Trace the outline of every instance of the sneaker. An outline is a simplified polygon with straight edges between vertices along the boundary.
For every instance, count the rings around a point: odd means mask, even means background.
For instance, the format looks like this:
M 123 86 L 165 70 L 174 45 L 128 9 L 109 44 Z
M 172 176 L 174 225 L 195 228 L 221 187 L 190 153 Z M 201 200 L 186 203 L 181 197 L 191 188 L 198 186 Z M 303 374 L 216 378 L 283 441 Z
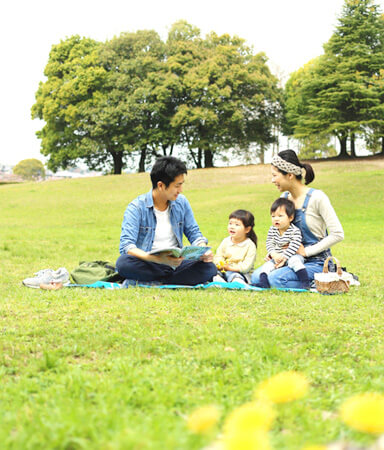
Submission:
M 34 274 L 36 276 L 24 279 L 22 283 L 26 286 L 32 288 L 40 288 L 40 285 L 43 284 L 47 285 L 53 282 L 60 282 L 64 285 L 69 283 L 69 274 L 67 270 L 62 267 L 55 271 L 52 269 L 45 269 L 41 270 Z
M 220 275 L 218 274 L 214 276 L 212 280 L 214 282 L 222 282 L 226 283 L 226 280 Z
M 245 285 L 249 284 L 244 280 L 244 278 L 240 276 L 235 276 L 232 280 L 232 282 L 235 282 L 240 283 L 244 285 Z

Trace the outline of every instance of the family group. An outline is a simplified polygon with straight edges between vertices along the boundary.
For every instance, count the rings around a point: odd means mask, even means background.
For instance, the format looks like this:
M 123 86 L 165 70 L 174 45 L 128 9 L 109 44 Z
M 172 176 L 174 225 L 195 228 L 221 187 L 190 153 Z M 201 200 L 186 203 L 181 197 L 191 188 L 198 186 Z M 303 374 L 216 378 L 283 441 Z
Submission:
M 272 205 L 270 209 L 272 224 L 268 231 L 266 246 L 267 252 L 264 264 L 253 272 L 256 255 L 257 239 L 254 229 L 255 223 L 253 214 L 246 210 L 238 209 L 229 214 L 228 236 L 222 241 L 215 254 L 210 250 L 205 253 L 196 261 L 173 256 L 170 252 L 159 250 L 174 247 L 183 248 L 183 234 L 193 246 L 206 246 L 208 241 L 203 235 L 194 217 L 190 204 L 182 192 L 187 169 L 184 163 L 175 157 L 167 156 L 157 159 L 150 173 L 152 190 L 139 196 L 128 205 L 124 215 L 120 240 L 120 256 L 116 263 L 116 269 L 123 278 L 139 283 L 150 282 L 163 284 L 192 285 L 209 282 L 215 279 L 247 283 L 264 288 L 270 287 L 308 289 L 313 281 L 315 273 L 322 271 L 325 259 L 331 255 L 330 248 L 344 238 L 343 228 L 326 194 L 319 190 L 306 187 L 315 179 L 314 171 L 310 164 L 301 163 L 293 150 L 286 150 L 273 157 L 271 164 L 272 182 L 282 194 Z

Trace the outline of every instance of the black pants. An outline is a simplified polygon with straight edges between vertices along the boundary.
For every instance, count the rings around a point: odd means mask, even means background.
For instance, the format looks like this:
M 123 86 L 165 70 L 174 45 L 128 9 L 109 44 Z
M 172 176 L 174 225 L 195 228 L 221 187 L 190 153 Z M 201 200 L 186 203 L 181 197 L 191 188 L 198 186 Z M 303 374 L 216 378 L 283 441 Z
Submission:
M 189 285 L 194 285 L 211 281 L 213 277 L 217 272 L 216 266 L 212 263 L 208 263 L 200 261 L 194 261 L 184 260 L 176 270 L 167 265 L 144 261 L 134 256 L 124 254 L 119 257 L 116 263 L 116 268 L 118 272 L 123 278 L 139 281 L 157 281 L 166 284 Z

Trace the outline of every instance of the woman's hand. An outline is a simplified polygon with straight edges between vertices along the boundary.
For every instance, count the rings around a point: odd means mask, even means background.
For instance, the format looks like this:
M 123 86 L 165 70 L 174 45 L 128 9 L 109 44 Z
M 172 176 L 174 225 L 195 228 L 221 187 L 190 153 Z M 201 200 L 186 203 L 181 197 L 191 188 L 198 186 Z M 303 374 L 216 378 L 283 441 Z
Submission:
M 307 256 L 303 244 L 301 244 L 297 251 L 297 255 L 298 254 L 302 256 L 305 257 Z

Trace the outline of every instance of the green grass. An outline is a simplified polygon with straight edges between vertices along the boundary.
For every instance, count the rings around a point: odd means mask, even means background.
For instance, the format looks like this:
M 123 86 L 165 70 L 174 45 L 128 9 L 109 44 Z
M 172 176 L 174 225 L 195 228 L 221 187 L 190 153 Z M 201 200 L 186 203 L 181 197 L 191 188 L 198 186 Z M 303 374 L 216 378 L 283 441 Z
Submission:
M 325 443 L 342 438 L 364 443 L 372 439 L 345 427 L 336 415 L 340 403 L 352 394 L 374 390 L 383 392 L 384 372 L 382 261 L 384 253 L 383 227 L 384 219 L 383 197 L 384 171 L 380 166 L 366 163 L 343 164 L 318 163 L 315 167 L 317 177 L 313 186 L 322 189 L 329 195 L 343 225 L 347 239 L 334 248 L 334 253 L 348 269 L 359 275 L 362 285 L 345 295 L 331 296 L 277 292 L 173 291 L 134 289 L 111 291 L 66 288 L 53 292 L 29 289 L 20 285 L 22 279 L 43 268 L 65 266 L 70 271 L 82 260 L 104 259 L 113 261 L 117 258 L 120 229 L 124 209 L 130 200 L 149 189 L 148 174 L 116 176 L 88 179 L 0 186 L 0 430 L 1 448 L 17 449 L 202 449 L 213 437 L 196 437 L 186 430 L 185 417 L 196 407 L 213 403 L 220 406 L 224 416 L 235 407 L 251 399 L 253 390 L 260 381 L 282 370 L 300 370 L 311 379 L 311 389 L 308 397 L 279 409 L 279 417 L 272 431 L 274 447 L 280 449 L 297 449 L 306 443 Z M 257 264 L 262 263 L 269 224 L 269 206 L 279 194 L 269 182 L 269 167 L 250 167 L 191 171 L 188 175 L 185 190 L 203 232 L 215 249 L 225 236 L 228 214 L 235 208 L 249 208 L 256 216 L 256 230 L 260 241 Z

